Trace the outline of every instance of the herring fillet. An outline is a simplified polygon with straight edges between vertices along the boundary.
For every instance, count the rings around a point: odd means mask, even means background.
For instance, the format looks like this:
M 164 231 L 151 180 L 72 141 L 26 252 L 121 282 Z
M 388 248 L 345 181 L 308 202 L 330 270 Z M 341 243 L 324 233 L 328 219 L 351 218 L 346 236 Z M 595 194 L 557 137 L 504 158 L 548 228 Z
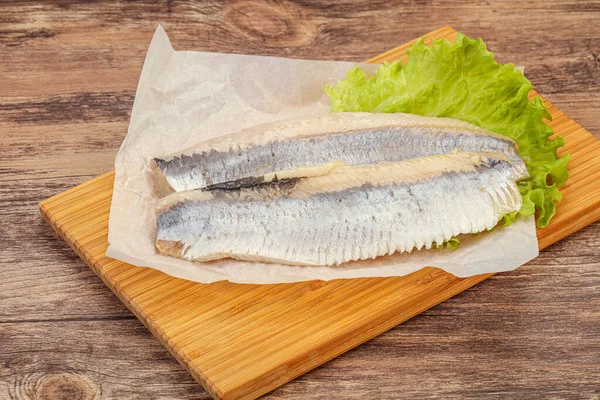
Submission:
M 494 227 L 503 215 L 521 209 L 522 201 L 511 165 L 502 154 L 484 155 L 468 153 L 456 153 L 397 162 L 353 167 L 340 165 L 326 175 L 284 181 L 252 188 L 174 193 L 159 201 L 156 208 L 158 226 L 156 246 L 160 253 L 193 261 L 203 262 L 225 258 L 313 266 L 334 266 L 347 262 L 430 247 L 460 234 L 480 232 Z
M 276 179 L 325 175 L 331 170 L 331 163 L 338 162 L 354 166 L 358 165 L 400 161 L 420 157 L 451 153 L 455 149 L 468 152 L 496 152 L 506 154 L 519 180 L 527 175 L 525 164 L 516 153 L 516 143 L 510 138 L 490 132 L 469 123 L 449 118 L 426 117 L 409 114 L 338 113 L 260 125 L 220 138 L 203 142 L 172 155 L 152 160 L 156 193 L 161 197 L 170 193 L 198 189 L 227 189 L 252 186 Z

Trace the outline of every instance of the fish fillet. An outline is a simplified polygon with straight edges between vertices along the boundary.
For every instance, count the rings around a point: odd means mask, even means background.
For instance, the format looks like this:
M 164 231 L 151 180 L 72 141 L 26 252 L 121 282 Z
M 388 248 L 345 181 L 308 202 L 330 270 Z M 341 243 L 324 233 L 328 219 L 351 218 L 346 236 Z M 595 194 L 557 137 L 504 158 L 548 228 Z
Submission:
M 158 225 L 156 248 L 163 254 L 200 262 L 225 258 L 313 266 L 335 266 L 346 262 L 430 247 L 460 234 L 480 232 L 494 227 L 503 215 L 521 209 L 522 199 L 516 184 L 514 171 L 506 156 L 498 153 L 485 155 L 459 152 L 398 162 L 385 162 L 375 165 L 350 166 L 339 164 L 327 174 L 305 178 L 290 178 L 254 187 L 234 190 L 198 190 L 172 194 L 160 200 L 156 207 Z
M 455 149 L 467 152 L 498 152 L 506 155 L 518 179 L 528 176 L 525 165 L 516 153 L 517 147 L 514 141 L 507 137 L 490 132 L 465 122 L 453 119 L 429 117 L 406 114 L 337 113 L 255 126 L 231 135 L 201 143 L 172 155 L 153 159 L 152 166 L 154 171 L 156 192 L 161 196 L 176 192 L 198 189 L 227 189 L 253 186 L 276 179 L 317 176 L 327 174 L 337 161 L 351 166 L 401 161 L 419 157 L 451 153 Z

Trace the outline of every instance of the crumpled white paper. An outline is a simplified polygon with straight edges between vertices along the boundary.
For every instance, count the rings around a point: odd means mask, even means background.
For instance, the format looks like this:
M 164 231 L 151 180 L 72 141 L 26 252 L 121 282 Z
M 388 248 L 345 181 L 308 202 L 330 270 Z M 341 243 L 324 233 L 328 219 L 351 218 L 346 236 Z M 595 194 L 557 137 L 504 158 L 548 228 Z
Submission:
M 201 264 L 160 255 L 155 251 L 156 220 L 153 210 L 155 202 L 150 176 L 149 160 L 181 149 L 201 140 L 222 136 L 261 123 L 328 112 L 328 99 L 322 88 L 324 84 L 336 82 L 344 77 L 347 70 L 358 65 L 372 72 L 377 66 L 345 62 L 319 61 L 185 51 L 174 51 L 164 30 L 158 26 L 147 54 L 134 102 L 128 133 L 116 157 L 116 176 L 109 225 L 109 246 L 106 255 L 134 265 L 154 268 L 176 277 L 206 283 L 222 280 L 243 283 L 282 283 L 317 279 L 326 280 L 341 278 L 403 276 L 427 266 L 436 266 L 461 277 L 514 269 L 539 255 L 534 218 L 520 218 L 510 227 L 499 229 L 463 240 L 458 250 L 418 251 L 352 263 L 337 268 L 292 266 L 225 260 Z

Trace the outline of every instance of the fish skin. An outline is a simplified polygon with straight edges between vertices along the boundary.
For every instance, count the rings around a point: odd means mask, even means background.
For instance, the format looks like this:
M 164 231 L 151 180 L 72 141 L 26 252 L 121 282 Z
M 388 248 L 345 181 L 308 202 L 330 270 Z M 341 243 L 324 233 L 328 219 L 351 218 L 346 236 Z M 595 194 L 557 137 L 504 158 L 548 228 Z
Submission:
M 151 164 L 154 172 L 156 193 L 161 197 L 173 192 L 201 189 L 227 184 L 230 188 L 254 186 L 256 183 L 283 176 L 288 178 L 313 176 L 327 174 L 318 168 L 336 161 L 350 165 L 376 164 L 382 162 L 394 162 L 420 157 L 451 153 L 455 149 L 470 152 L 500 152 L 506 154 L 519 180 L 527 176 L 526 164 L 518 157 L 516 143 L 510 138 L 490 132 L 463 121 L 446 118 L 426 117 L 409 114 L 338 113 L 261 125 L 221 138 L 200 143 L 173 155 L 153 159 Z M 293 172 L 304 175 L 293 176 Z
M 399 162 L 355 167 L 340 166 L 327 175 L 300 179 L 283 187 L 272 185 L 234 190 L 196 191 L 175 193 L 159 201 L 156 208 L 158 227 L 156 246 L 160 253 L 193 261 L 205 262 L 224 258 L 312 266 L 336 266 L 346 262 L 431 247 L 460 234 L 480 232 L 494 227 L 502 216 L 522 208 L 522 199 L 516 184 L 514 171 L 504 155 L 480 155 L 468 153 L 456 153 Z

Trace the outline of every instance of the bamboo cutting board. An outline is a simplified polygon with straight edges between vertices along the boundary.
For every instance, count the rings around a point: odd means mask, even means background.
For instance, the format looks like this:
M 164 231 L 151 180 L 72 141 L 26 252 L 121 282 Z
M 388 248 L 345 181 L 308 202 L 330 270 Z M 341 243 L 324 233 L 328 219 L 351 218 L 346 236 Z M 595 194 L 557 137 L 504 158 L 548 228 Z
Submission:
M 245 285 L 220 282 L 206 285 L 174 278 L 155 270 L 135 267 L 106 257 L 108 222 L 114 177 L 111 172 L 44 201 L 40 205 L 42 215 L 60 235 L 170 352 L 213 397 L 221 399 L 244 399 L 255 398 L 269 391 L 487 278 L 490 274 L 461 279 L 435 268 L 427 268 L 401 278 L 372 278 L 270 285 Z M 562 150 L 571 153 L 570 180 L 563 188 L 564 199 L 550 226 L 537 232 L 541 249 L 600 218 L 600 142 L 579 125 L 546 101 L 553 119 L 549 124 L 565 139 L 566 147 Z M 403 58 L 411 42 L 369 60 L 375 63 Z M 423 36 L 428 40 L 432 38 L 455 40 L 456 32 L 447 26 Z

